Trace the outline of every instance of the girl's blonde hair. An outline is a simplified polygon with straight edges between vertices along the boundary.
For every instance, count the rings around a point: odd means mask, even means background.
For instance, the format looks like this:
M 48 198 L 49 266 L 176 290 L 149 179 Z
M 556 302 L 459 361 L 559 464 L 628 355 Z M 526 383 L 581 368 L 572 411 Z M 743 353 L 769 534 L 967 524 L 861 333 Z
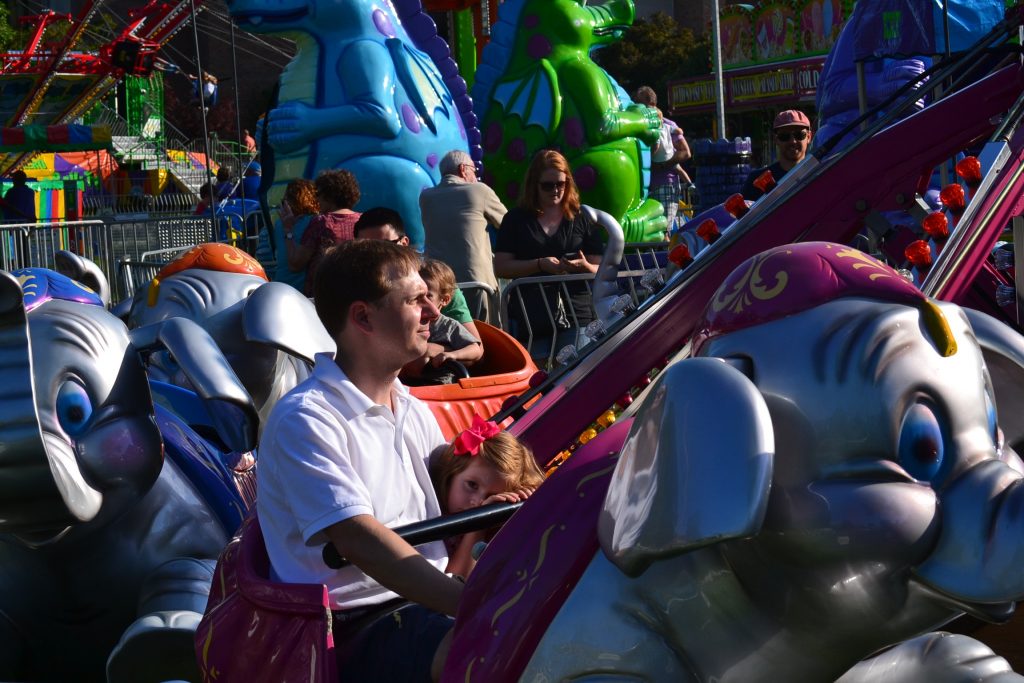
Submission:
M 537 151 L 528 168 L 524 179 L 522 197 L 520 205 L 539 214 L 542 210 L 540 183 L 540 177 L 545 170 L 554 169 L 566 175 L 566 185 L 561 202 L 562 212 L 566 219 L 573 220 L 579 212 L 581 204 L 579 192 L 575 183 L 571 168 L 566 158 L 559 151 L 548 149 Z
M 481 458 L 503 476 L 507 483 L 509 490 L 524 488 L 537 488 L 544 480 L 544 475 L 537 463 L 532 451 L 515 437 L 507 432 L 501 431 L 482 442 L 477 455 L 463 454 L 456 455 L 454 441 L 447 445 L 431 466 L 431 476 L 439 502 L 443 511 L 447 512 L 447 499 L 452 482 L 457 475 L 465 470 L 475 458 Z

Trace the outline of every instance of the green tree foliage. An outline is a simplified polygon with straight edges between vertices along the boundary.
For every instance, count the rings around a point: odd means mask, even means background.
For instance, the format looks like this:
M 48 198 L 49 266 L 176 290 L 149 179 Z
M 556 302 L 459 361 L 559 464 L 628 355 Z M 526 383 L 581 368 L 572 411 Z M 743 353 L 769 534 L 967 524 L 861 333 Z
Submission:
M 9 19 L 9 11 L 6 4 L 0 4 L 0 51 L 5 51 L 14 47 L 16 33 L 15 29 L 11 26 Z
M 690 29 L 681 28 L 673 18 L 664 13 L 658 12 L 646 19 L 638 19 L 620 41 L 594 52 L 594 60 L 606 70 L 631 94 L 641 85 L 647 85 L 653 88 L 658 95 L 660 105 L 667 105 L 667 91 L 666 84 L 670 81 L 691 76 L 704 75 L 710 71 L 710 34 L 696 38 Z

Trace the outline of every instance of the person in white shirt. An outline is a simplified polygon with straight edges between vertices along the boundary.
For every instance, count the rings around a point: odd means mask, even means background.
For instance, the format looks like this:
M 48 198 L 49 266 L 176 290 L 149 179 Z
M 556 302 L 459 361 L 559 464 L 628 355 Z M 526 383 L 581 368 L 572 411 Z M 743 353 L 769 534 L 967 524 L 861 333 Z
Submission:
M 263 431 L 259 453 L 257 513 L 262 527 L 274 578 L 283 582 L 326 583 L 336 624 L 353 619 L 398 596 L 419 604 L 414 611 L 403 611 L 401 619 L 380 619 L 367 636 L 367 645 L 339 665 L 346 681 L 438 680 L 463 584 L 443 573 L 447 558 L 443 542 L 413 548 L 389 528 L 438 516 L 441 511 L 428 474 L 428 455 L 445 440 L 429 409 L 396 380 L 402 366 L 425 353 L 431 322 L 439 315 L 418 272 L 420 258 L 411 250 L 385 241 L 359 240 L 338 245 L 327 253 L 315 275 L 314 290 L 317 313 L 337 344 L 337 355 L 318 354 L 313 374 L 276 404 Z M 333 571 L 322 561 L 322 548 L 329 541 L 352 566 Z

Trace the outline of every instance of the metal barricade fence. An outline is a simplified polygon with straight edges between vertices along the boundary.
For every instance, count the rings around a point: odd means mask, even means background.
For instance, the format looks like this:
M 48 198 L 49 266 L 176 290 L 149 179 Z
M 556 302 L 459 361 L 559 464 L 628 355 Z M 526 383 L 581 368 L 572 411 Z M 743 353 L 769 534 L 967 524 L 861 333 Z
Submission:
M 210 216 L 166 216 L 141 219 L 95 219 L 65 222 L 0 224 L 0 268 L 10 271 L 26 267 L 40 267 L 53 268 L 55 264 L 53 256 L 56 251 L 67 250 L 91 260 L 103 271 L 112 287 L 115 302 L 128 294 L 118 287 L 118 262 L 122 260 L 140 261 L 144 253 L 159 250 L 187 248 L 198 243 L 213 241 L 213 224 Z
M 579 349 L 589 341 L 571 304 L 572 295 L 567 283 L 582 282 L 592 297 L 594 274 L 571 274 L 552 276 L 536 276 L 517 278 L 507 283 L 501 292 L 500 303 L 501 327 L 520 341 L 535 360 L 549 368 L 553 366 L 556 355 L 563 346 L 572 345 Z M 636 285 L 646 270 L 621 270 L 617 275 L 620 293 L 629 294 L 634 307 L 640 303 L 644 293 Z M 561 312 L 552 309 L 550 295 L 555 290 L 566 304 L 562 313 L 569 327 L 560 327 L 557 322 Z M 530 291 L 538 292 L 538 296 L 533 300 L 543 302 L 544 315 L 538 315 L 538 311 L 528 311 L 524 294 Z M 513 325 L 512 318 L 518 318 Z
M 669 243 L 665 241 L 659 242 L 641 242 L 627 243 L 624 248 L 624 254 L 623 261 L 620 267 L 629 270 L 646 270 L 665 267 L 666 263 Z
M 94 261 L 110 276 L 110 272 L 104 265 L 110 263 L 110 245 L 103 220 L 84 220 L 53 223 L 17 223 L 0 224 L 0 267 L 8 271 L 26 267 L 39 267 L 54 268 L 54 252 L 61 250 L 68 250 Z
M 132 298 L 141 286 L 151 281 L 165 265 L 195 245 L 188 245 L 144 252 L 137 262 L 126 256 L 118 260 L 116 282 L 117 300 Z
M 158 195 L 86 194 L 83 198 L 83 215 L 88 218 L 97 217 L 116 217 L 120 215 L 133 213 L 142 214 L 146 217 L 154 215 L 182 215 L 190 213 L 195 204 L 195 198 L 189 193 L 168 193 Z
M 490 306 L 492 310 L 497 310 L 495 306 L 496 289 L 492 286 L 486 283 L 478 281 L 469 281 L 465 282 L 459 282 L 455 284 L 464 294 L 469 293 L 482 292 L 487 299 L 491 301 Z M 487 318 L 484 310 L 482 298 L 478 300 L 478 305 L 475 310 L 471 309 L 470 312 L 474 320 L 480 320 L 491 323 Z M 467 297 L 467 303 L 471 299 Z

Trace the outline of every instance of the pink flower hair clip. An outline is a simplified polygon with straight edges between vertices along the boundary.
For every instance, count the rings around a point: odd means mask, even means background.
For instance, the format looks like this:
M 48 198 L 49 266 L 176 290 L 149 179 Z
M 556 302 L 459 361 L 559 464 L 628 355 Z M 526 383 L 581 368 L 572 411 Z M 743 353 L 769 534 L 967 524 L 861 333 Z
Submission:
M 500 432 L 501 428 L 493 421 L 484 420 L 480 415 L 474 414 L 472 425 L 457 436 L 454 442 L 454 455 L 462 455 L 475 456 L 479 454 L 480 445 L 489 438 L 494 436 Z

